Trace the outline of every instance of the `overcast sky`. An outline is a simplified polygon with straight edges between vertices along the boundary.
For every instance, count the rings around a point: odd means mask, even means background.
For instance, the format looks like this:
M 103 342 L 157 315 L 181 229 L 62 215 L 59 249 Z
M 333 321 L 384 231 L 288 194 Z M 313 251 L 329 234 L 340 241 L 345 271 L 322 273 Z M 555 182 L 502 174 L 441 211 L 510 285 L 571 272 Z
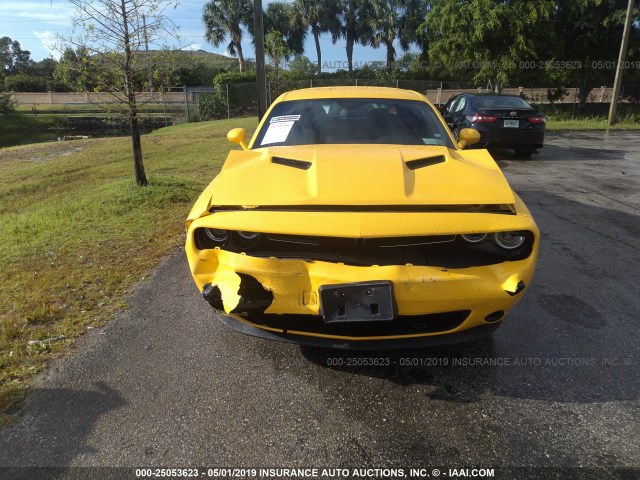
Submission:
M 67 34 L 71 32 L 71 18 L 75 8 L 66 0 L 34 0 L 28 1 L 0 0 L 0 36 L 6 36 L 19 41 L 23 49 L 30 51 L 33 59 L 38 61 L 51 56 L 58 58 L 59 52 L 53 48 L 56 33 Z M 204 40 L 204 29 L 201 17 L 202 7 L 206 0 L 182 0 L 177 8 L 168 10 L 168 15 L 180 28 L 181 42 L 165 41 L 160 43 L 186 49 L 202 50 L 224 54 L 226 45 L 215 48 Z M 324 70 L 329 71 L 346 67 L 345 41 L 342 40 L 333 45 L 327 33 L 321 39 Z M 354 49 L 354 62 L 361 63 L 385 60 L 385 50 L 356 45 Z M 305 55 L 315 62 L 316 56 L 313 36 L 309 35 L 305 47 Z M 245 57 L 256 57 L 248 33 L 242 43 Z M 270 2 L 263 0 L 265 5 Z

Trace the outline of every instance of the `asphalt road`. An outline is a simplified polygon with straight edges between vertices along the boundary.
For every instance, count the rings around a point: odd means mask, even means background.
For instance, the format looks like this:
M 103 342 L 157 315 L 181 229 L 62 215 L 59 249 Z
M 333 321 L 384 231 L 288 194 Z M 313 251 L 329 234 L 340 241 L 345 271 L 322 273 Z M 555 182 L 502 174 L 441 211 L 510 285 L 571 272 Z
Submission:
M 463 467 L 546 466 L 640 468 L 640 357 L 637 337 L 640 325 L 640 133 L 549 133 L 546 147 L 530 161 L 512 160 L 506 151 L 496 156 L 508 179 L 532 210 L 543 236 L 535 281 L 491 341 L 467 345 L 398 352 L 341 353 L 266 341 L 240 335 L 220 324 L 193 284 L 182 250 L 164 261 L 152 277 L 130 296 L 131 307 L 104 328 L 89 332 L 65 358 L 59 359 L 36 382 L 18 422 L 0 432 L 0 466 L 166 466 L 327 467 L 418 466 Z M 347 367 L 352 358 L 391 358 L 389 367 Z M 401 366 L 404 358 L 422 359 L 424 366 Z M 624 478 L 638 478 L 640 470 L 627 470 Z

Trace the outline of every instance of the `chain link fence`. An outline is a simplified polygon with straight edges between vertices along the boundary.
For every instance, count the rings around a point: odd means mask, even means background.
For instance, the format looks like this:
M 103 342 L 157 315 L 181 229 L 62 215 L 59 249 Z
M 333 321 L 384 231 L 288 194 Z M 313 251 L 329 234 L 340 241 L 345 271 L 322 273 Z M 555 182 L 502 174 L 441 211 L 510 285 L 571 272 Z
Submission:
M 158 92 L 141 92 L 138 97 L 140 115 L 156 128 L 179 123 L 257 115 L 257 103 L 256 82 L 224 84 L 218 87 L 171 87 Z M 493 91 L 489 85 L 483 87 L 464 83 L 417 80 L 351 79 L 321 79 L 293 80 L 286 78 L 271 78 L 267 84 L 267 100 L 270 105 L 280 94 L 291 90 L 314 87 L 364 86 L 393 87 L 417 91 L 425 95 L 436 105 L 442 105 L 451 97 L 463 92 L 486 93 Z M 117 115 L 117 104 L 109 93 L 52 93 L 15 93 L 14 98 L 21 114 L 34 115 L 42 113 L 62 115 L 76 122 L 107 121 Z M 559 118 L 572 118 L 577 115 L 606 116 L 612 95 L 612 87 L 602 86 L 591 90 L 586 105 L 579 106 L 579 88 L 547 87 L 504 87 L 501 93 L 520 95 L 544 112 L 555 115 Z M 622 88 L 619 114 L 624 115 L 637 115 L 640 122 L 640 86 L 627 85 Z

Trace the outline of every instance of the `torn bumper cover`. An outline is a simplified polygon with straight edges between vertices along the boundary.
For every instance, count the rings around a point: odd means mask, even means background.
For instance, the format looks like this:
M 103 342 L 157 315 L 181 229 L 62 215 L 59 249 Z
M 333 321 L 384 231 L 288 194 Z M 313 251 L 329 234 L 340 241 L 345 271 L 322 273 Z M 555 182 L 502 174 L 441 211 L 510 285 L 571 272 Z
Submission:
M 251 335 L 306 344 L 348 348 L 405 347 L 465 341 L 488 334 L 499 325 L 503 317 L 518 300 L 533 276 L 537 246 L 528 258 L 489 265 L 451 269 L 435 266 L 393 265 L 354 266 L 324 261 L 253 257 L 244 253 L 236 253 L 220 249 L 196 249 L 191 228 L 187 245 L 192 273 L 206 300 L 219 311 L 222 322 L 238 331 Z M 333 295 L 337 301 L 329 301 L 327 295 Z

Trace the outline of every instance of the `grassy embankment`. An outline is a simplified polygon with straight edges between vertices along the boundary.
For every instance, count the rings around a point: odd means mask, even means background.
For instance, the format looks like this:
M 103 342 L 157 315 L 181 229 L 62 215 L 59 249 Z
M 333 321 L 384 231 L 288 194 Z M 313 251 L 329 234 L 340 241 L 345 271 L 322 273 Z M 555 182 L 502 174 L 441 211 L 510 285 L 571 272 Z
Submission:
M 0 425 L 6 423 L 24 396 L 31 376 L 43 368 L 47 360 L 58 354 L 88 327 L 104 324 L 117 310 L 125 306 L 124 294 L 153 268 L 161 258 L 184 241 L 184 221 L 191 205 L 205 186 L 219 170 L 230 147 L 225 135 L 230 128 L 242 126 L 251 131 L 256 127 L 256 119 L 240 119 L 175 126 L 159 130 L 143 137 L 144 159 L 150 185 L 144 189 L 134 184 L 130 138 L 110 138 L 32 145 L 0 149 L 0 270 L 4 273 L 0 286 Z M 29 344 L 29 340 L 45 340 L 62 335 L 65 339 L 48 343 Z
M 605 130 L 609 129 L 616 130 L 636 130 L 640 129 L 640 105 L 634 104 L 620 103 L 619 108 L 617 122 L 613 127 L 608 127 L 607 123 L 609 104 L 605 103 L 591 103 L 586 105 L 584 111 L 580 112 L 576 105 L 570 104 L 542 104 L 536 106 L 547 116 L 547 130 L 553 131 L 572 130 Z

